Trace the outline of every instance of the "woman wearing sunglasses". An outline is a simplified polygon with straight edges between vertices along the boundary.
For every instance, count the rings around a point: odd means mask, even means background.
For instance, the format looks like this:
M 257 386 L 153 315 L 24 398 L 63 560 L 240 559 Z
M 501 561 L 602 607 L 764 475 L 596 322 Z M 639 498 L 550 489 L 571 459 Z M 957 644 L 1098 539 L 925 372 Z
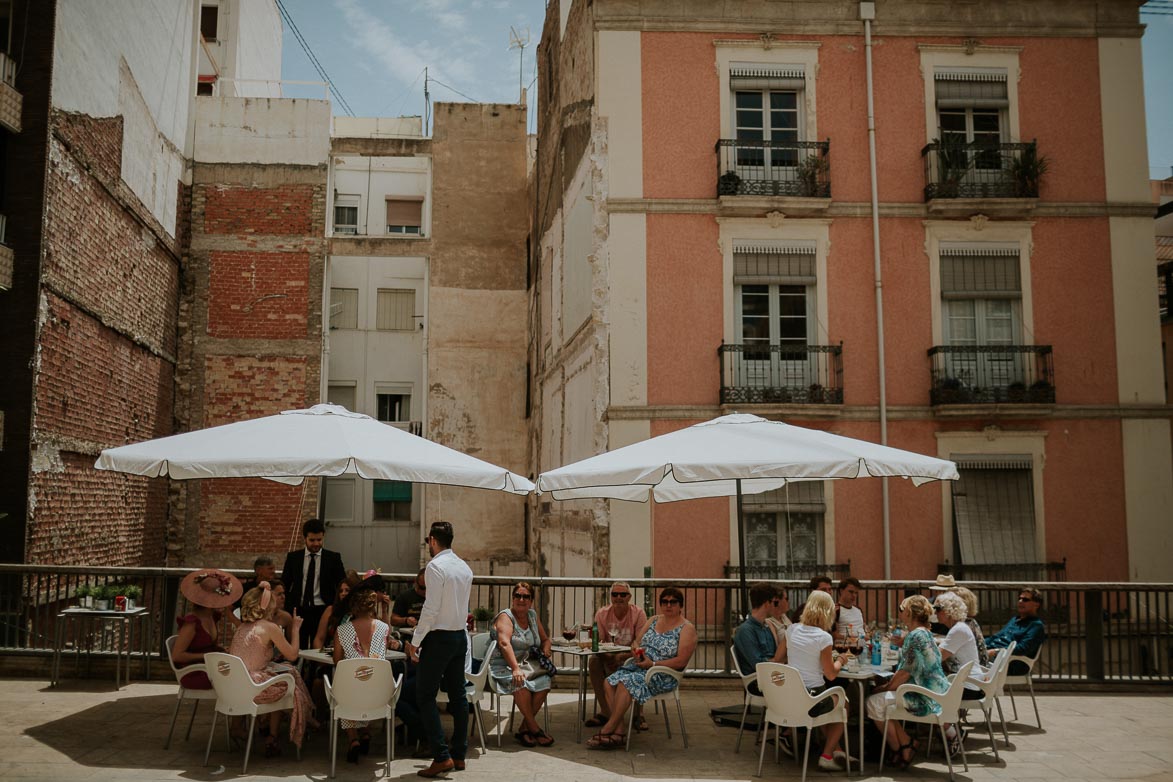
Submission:
M 536 720 L 551 687 L 551 677 L 542 671 L 535 661 L 529 663 L 530 674 L 521 667 L 528 662 L 531 648 L 538 647 L 548 657 L 551 650 L 551 640 L 533 608 L 535 592 L 531 584 L 523 581 L 516 584 L 512 592 L 511 608 L 501 611 L 494 620 L 496 646 L 489 660 L 491 682 L 499 695 L 512 695 L 523 720 L 521 728 L 514 736 L 525 747 L 551 746 L 555 741 L 543 731 Z
M 678 685 L 677 680 L 665 675 L 647 678 L 647 670 L 654 665 L 661 665 L 681 671 L 686 667 L 697 645 L 697 633 L 694 625 L 684 617 L 684 597 L 682 591 L 674 587 L 667 587 L 661 592 L 659 598 L 659 614 L 652 617 L 642 629 L 639 637 L 642 654 L 629 660 L 606 680 L 607 699 L 610 707 L 610 718 L 600 731 L 587 742 L 588 749 L 614 749 L 624 745 L 626 738 L 624 730 L 626 713 L 633 703 L 645 704 L 649 698 L 675 689 Z

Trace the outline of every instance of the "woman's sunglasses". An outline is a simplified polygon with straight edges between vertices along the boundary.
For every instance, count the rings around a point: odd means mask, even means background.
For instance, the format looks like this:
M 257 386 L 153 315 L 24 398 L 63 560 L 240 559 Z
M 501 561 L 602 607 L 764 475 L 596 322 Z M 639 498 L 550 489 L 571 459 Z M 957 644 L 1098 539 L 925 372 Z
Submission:
M 660 605 L 682 605 L 682 601 L 678 599 L 674 598 L 661 598 L 659 601 Z
M 514 599 L 525 600 L 533 600 L 533 595 L 526 593 L 520 593 L 514 592 L 512 596 Z

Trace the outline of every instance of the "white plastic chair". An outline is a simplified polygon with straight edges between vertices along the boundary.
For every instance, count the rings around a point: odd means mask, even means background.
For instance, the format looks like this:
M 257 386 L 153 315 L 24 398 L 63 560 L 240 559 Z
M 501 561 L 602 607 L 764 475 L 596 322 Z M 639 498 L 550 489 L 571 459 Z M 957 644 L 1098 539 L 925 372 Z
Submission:
M 243 661 L 238 657 L 224 653 L 206 653 L 204 663 L 216 695 L 216 702 L 212 725 L 205 754 L 204 766 L 207 766 L 218 716 L 250 716 L 247 740 L 241 774 L 247 773 L 247 765 L 255 732 L 255 723 L 257 715 L 295 708 L 295 682 L 292 673 L 279 674 L 261 683 L 254 683 Z M 287 684 L 285 695 L 273 703 L 261 704 L 255 703 L 254 699 L 270 686 L 280 683 Z M 300 746 L 296 754 L 300 761 Z
M 1030 657 L 1019 655 L 1009 656 L 1009 665 L 1018 662 L 1027 665 L 1027 670 L 1025 674 L 1013 674 L 1007 673 L 1005 684 L 1010 696 L 1014 713 L 1014 721 L 1018 721 L 1017 709 L 1013 691 L 1009 686 L 1023 684 L 1027 685 L 1034 709 L 1038 728 L 1041 729 L 1041 720 L 1033 688 L 1033 669 L 1039 657 Z M 997 656 L 1008 654 L 1008 650 L 1004 652 L 1000 652 Z
M 888 723 L 894 719 L 904 722 L 914 722 L 938 725 L 949 770 L 950 780 L 954 779 L 952 758 L 948 750 L 949 744 L 945 731 L 945 724 L 957 724 L 960 719 L 959 712 L 964 686 L 975 663 L 969 662 L 963 664 L 956 675 L 952 677 L 952 684 L 943 695 L 916 684 L 906 683 L 897 688 L 894 702 L 890 703 L 885 714 L 884 733 L 879 768 L 882 772 L 888 734 Z M 940 706 L 940 712 L 935 714 L 917 715 L 909 711 L 905 706 L 904 696 L 913 693 L 922 695 Z M 968 764 L 963 742 L 961 752 L 965 769 L 968 773 Z
M 749 710 L 753 706 L 766 706 L 765 697 L 751 693 L 750 686 L 758 681 L 756 671 L 748 674 L 743 671 L 736 653 L 735 646 L 730 645 L 730 653 L 736 673 L 740 677 L 743 688 L 743 710 L 735 747 L 735 752 L 739 752 L 741 740 Z M 758 733 L 765 724 L 763 719 L 759 724 Z
M 1009 743 L 1005 720 L 997 699 L 1002 693 L 1011 657 L 1016 646 L 1016 642 L 1012 642 L 1005 652 L 995 656 L 994 661 L 984 677 L 976 676 L 976 670 L 971 672 L 968 682 L 983 692 L 981 699 L 962 700 L 960 708 L 964 713 L 973 708 L 980 708 L 983 713 L 996 761 L 1000 761 L 991 720 L 991 709 L 997 704 L 1006 746 L 1009 747 Z
M 466 699 L 473 707 L 475 718 L 475 728 L 477 729 L 482 751 L 487 752 L 486 734 L 484 730 L 480 706 L 480 701 L 486 689 L 488 674 L 488 657 L 481 657 L 482 661 L 480 669 L 474 673 L 465 672 L 466 686 Z M 478 650 L 483 654 L 491 654 L 495 645 L 494 641 L 483 647 L 478 645 L 478 640 L 489 635 L 488 633 L 479 633 L 472 637 L 472 654 L 476 659 Z M 436 701 L 438 705 L 448 703 L 447 693 L 441 690 L 437 692 Z M 498 736 L 498 744 L 500 747 L 500 736 Z
M 165 641 L 168 660 L 179 687 L 176 704 L 171 720 L 167 738 L 164 745 L 164 749 L 168 749 L 170 745 L 179 710 L 184 700 L 188 699 L 193 701 L 193 707 L 184 740 L 190 739 L 190 735 L 200 700 L 216 700 L 216 695 L 213 689 L 186 689 L 182 683 L 181 679 L 189 674 L 206 670 L 205 665 L 201 663 L 190 664 L 181 668 L 177 667 L 172 657 L 173 650 L 178 636 L 173 634 Z
M 390 661 L 381 659 L 355 658 L 340 660 L 335 667 L 333 684 L 328 675 L 324 678 L 324 690 L 330 709 L 330 724 L 331 778 L 335 777 L 339 723 L 341 719 L 367 722 L 380 719 L 385 720 L 387 738 L 386 761 L 387 765 L 386 776 L 390 775 L 391 764 L 394 754 L 394 735 L 393 726 L 395 709 L 401 690 L 403 676 L 393 677 Z
M 647 670 L 645 681 L 650 682 L 654 676 L 661 675 L 669 676 L 677 682 L 677 686 L 668 692 L 653 696 L 646 701 L 644 706 L 651 703 L 665 702 L 665 707 L 662 711 L 664 719 L 667 738 L 671 739 L 671 732 L 667 706 L 668 701 L 674 701 L 678 715 L 684 748 L 688 748 L 688 739 L 679 692 L 684 673 L 668 667 L 659 665 L 654 665 Z M 628 720 L 625 749 L 630 752 L 630 744 L 635 713 L 638 707 L 634 702 L 628 712 Z
M 776 754 L 780 739 L 780 727 L 806 728 L 806 736 L 802 777 L 805 782 L 810 751 L 811 731 L 817 726 L 837 722 L 843 723 L 847 770 L 850 775 L 850 755 L 849 732 L 847 728 L 847 695 L 842 686 L 830 687 L 815 697 L 809 693 L 798 670 L 792 666 L 778 663 L 764 662 L 756 665 L 756 676 L 766 704 L 766 711 L 763 719 L 766 726 L 774 725 Z M 830 698 L 834 698 L 832 710 L 817 716 L 811 716 L 809 712 L 817 704 Z M 757 776 L 761 776 L 767 742 L 763 741 L 760 749 Z

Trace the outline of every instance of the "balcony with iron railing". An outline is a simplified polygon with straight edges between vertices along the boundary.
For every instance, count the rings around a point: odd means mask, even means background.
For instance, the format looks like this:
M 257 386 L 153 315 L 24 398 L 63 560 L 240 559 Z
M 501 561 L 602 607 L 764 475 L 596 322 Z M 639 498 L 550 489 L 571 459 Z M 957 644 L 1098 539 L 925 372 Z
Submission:
M 1054 374 L 1052 345 L 950 345 L 934 346 L 928 350 L 931 367 L 930 401 L 932 405 L 1039 404 L 1055 404 Z
M 979 207 L 985 212 L 1013 212 L 1031 208 L 1038 197 L 1040 181 L 1047 171 L 1048 161 L 1038 155 L 1036 141 L 1009 143 L 934 141 L 922 149 L 925 180 L 924 195 L 931 211 L 946 211 Z M 976 200 L 982 201 L 981 205 L 970 203 Z
M 721 369 L 720 404 L 839 405 L 843 403 L 842 345 L 726 344 L 719 347 Z
M 718 173 L 717 196 L 784 197 L 795 199 L 816 199 L 829 200 L 831 196 L 829 141 L 793 141 L 720 139 L 715 146 L 718 156 Z

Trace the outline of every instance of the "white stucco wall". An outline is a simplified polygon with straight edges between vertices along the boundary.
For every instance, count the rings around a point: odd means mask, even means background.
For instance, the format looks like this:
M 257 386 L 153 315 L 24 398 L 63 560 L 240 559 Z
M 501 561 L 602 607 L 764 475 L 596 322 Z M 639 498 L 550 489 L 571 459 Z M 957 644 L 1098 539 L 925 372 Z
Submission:
M 372 118 L 335 116 L 333 133 L 334 137 L 370 138 L 379 137 L 384 138 L 395 137 L 422 138 L 422 119 L 418 116 L 388 117 Z
M 379 236 L 386 234 L 386 198 L 398 196 L 423 199 L 421 232 L 424 237 L 430 235 L 430 209 L 428 186 L 430 179 L 430 157 L 379 157 L 348 155 L 336 155 L 332 158 L 333 194 L 358 196 L 360 200 L 358 231 L 360 235 Z
M 228 75 L 238 81 L 236 95 L 243 97 L 281 97 L 282 22 L 275 0 L 237 0 L 238 33 L 236 43 L 235 73 Z
M 319 165 L 329 162 L 330 140 L 330 103 L 324 100 L 208 97 L 195 98 L 196 116 L 194 135 L 194 156 L 197 161 L 208 163 L 249 163 L 303 165 Z
M 52 108 L 97 117 L 124 116 L 123 179 L 169 233 L 174 233 L 177 183 L 183 172 L 182 152 L 186 141 L 191 98 L 193 16 L 191 4 L 183 0 L 156 0 L 146 7 L 136 0 L 61 0 L 57 10 L 52 89 Z

